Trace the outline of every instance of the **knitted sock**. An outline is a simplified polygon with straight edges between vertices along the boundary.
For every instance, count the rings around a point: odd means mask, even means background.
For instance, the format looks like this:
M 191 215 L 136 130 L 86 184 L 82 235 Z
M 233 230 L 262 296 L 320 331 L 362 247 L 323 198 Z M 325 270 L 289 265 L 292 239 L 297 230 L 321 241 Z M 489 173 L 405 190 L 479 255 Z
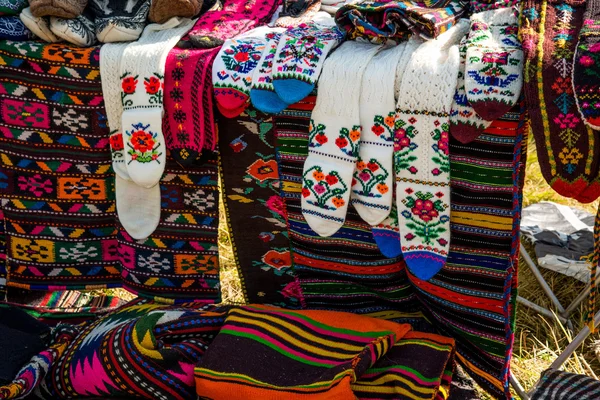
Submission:
M 115 173 L 115 192 L 117 212 L 121 224 L 130 236 L 136 239 L 144 239 L 151 235 L 159 224 L 161 210 L 160 203 L 161 199 L 160 184 L 148 189 L 141 187 L 132 182 L 126 167 L 121 124 L 122 120 L 123 106 L 120 100 L 121 88 L 121 80 L 115 71 L 120 71 L 120 63 L 128 43 L 104 44 L 100 50 L 100 69 L 103 95 L 106 100 L 105 104 L 108 126 L 111 134 L 110 141 L 113 169 Z
M 32 14 L 36 17 L 52 16 L 59 17 L 66 19 L 76 18 L 76 17 L 81 15 L 86 7 L 88 0 L 29 0 L 29 4 L 31 9 Z
M 278 113 L 284 110 L 289 105 L 276 94 L 273 84 L 273 64 L 279 41 L 282 35 L 282 30 L 275 30 L 267 34 L 265 47 L 257 68 L 254 73 L 250 92 L 250 96 L 252 103 L 257 109 L 266 113 Z
M 352 185 L 351 201 L 361 218 L 371 225 L 376 225 L 382 222 L 390 212 L 393 200 L 393 149 L 395 118 L 394 84 L 396 66 L 404 53 L 405 46 L 395 46 L 388 49 L 384 49 L 374 56 L 366 68 L 362 80 L 362 86 L 360 96 L 360 123 L 362 130 L 359 155 L 353 176 Z
M 235 118 L 239 116 L 241 114 L 248 108 L 249 104 L 249 103 L 246 102 L 241 106 L 235 109 L 229 109 L 225 108 L 220 104 L 217 103 L 217 108 L 223 116 L 227 117 L 228 118 Z
M 474 14 L 471 18 L 471 29 L 468 39 L 466 61 L 465 88 L 468 100 L 476 112 L 485 120 L 492 121 L 502 116 L 516 104 L 521 93 L 523 82 L 523 52 L 517 36 L 517 19 L 512 8 L 498 9 Z
M 586 197 L 579 201 L 593 201 L 600 193 L 597 189 L 588 190 L 587 188 L 597 175 L 600 156 L 594 131 L 584 124 L 578 113 L 572 88 L 573 56 L 577 46 L 576 39 L 583 24 L 583 16 L 585 9 L 584 5 L 566 7 L 553 2 L 528 0 L 524 2 L 520 29 L 525 57 L 525 95 L 532 132 L 535 138 L 539 163 L 545 180 L 560 195 L 571 198 L 579 198 L 585 190 Z
M 20 16 L 0 16 L 0 40 L 23 41 L 28 40 L 32 38 L 32 33 L 25 25 L 19 17 Z
M 28 0 L 4 0 L 0 2 L 0 15 L 5 16 L 13 15 L 18 16 L 24 8 L 28 7 Z
M 361 130 L 359 114 L 360 110 L 359 102 L 361 90 L 361 79 L 368 64 L 380 47 L 375 45 L 361 42 L 346 42 L 325 61 L 319 92 L 311 123 L 309 137 L 309 152 L 303 168 L 302 212 L 309 226 L 320 236 L 330 236 L 337 232 L 344 224 L 351 192 L 352 176 L 359 153 Z M 342 69 L 345 74 L 339 74 Z
M 125 158 L 129 175 L 134 182 L 143 187 L 150 188 L 159 182 L 165 167 L 166 157 L 166 150 L 164 137 L 162 131 L 163 98 L 164 76 L 165 64 L 168 53 L 182 36 L 193 26 L 193 21 L 189 19 L 181 19 L 173 18 L 163 25 L 153 24 L 147 26 L 139 40 L 128 45 L 124 53 L 121 65 L 122 92 L 121 96 L 124 108 L 122 119 L 126 149 Z
M 402 79 L 401 88 L 402 95 L 397 105 L 398 110 L 395 139 L 396 192 L 398 211 L 401 218 L 399 225 L 402 242 L 402 251 L 406 264 L 413 274 L 424 280 L 430 279 L 444 266 L 448 253 L 450 237 L 450 205 L 449 126 L 449 113 L 456 86 L 460 61 L 458 43 L 469 27 L 462 19 L 458 24 L 434 40 L 426 42 L 414 52 Z M 424 96 L 425 92 L 433 95 Z
M 93 17 L 88 9 L 86 9 L 85 13 L 74 18 L 70 19 L 66 19 L 58 17 L 50 17 L 50 28 L 53 34 L 57 37 L 72 44 L 83 47 L 89 47 L 96 43 L 96 37 L 94 33 L 94 25 L 92 21 Z
M 289 104 L 295 103 L 303 99 L 311 93 L 315 86 L 328 53 L 339 44 L 343 37 L 341 32 L 334 26 L 324 26 L 310 23 L 300 25 L 296 28 L 288 29 L 280 40 L 274 62 L 273 84 L 276 92 L 283 101 Z
M 261 27 L 233 39 L 227 40 L 221 48 L 218 55 L 213 64 L 212 77 L 215 99 L 222 109 L 236 110 L 243 106 L 249 99 L 252 76 L 258 64 L 265 49 L 266 35 L 270 29 L 266 27 Z
M 394 84 L 395 100 L 397 102 L 402 94 L 400 92 L 401 82 L 409 62 L 412 54 L 416 51 L 419 46 L 424 43 L 424 40 L 417 36 L 412 36 L 408 41 L 400 44 L 405 46 L 404 55 L 400 60 L 396 67 L 396 72 Z
M 95 30 L 98 40 L 104 43 L 126 41 L 133 41 L 139 38 L 146 24 L 146 20 L 150 6 L 150 0 L 90 0 L 91 7 L 95 14 Z
M 22 10 L 19 16 L 24 25 L 36 36 L 42 40 L 51 43 L 55 43 L 61 40 L 51 31 L 50 26 L 50 20 L 46 17 L 34 17 L 29 7 Z
M 397 207 L 396 208 L 395 201 L 390 212 L 386 219 L 376 226 L 372 226 L 372 233 L 375 241 L 381 253 L 388 258 L 396 258 L 402 254 L 401 247 L 401 239 L 399 231 Z
M 202 398 L 218 400 L 273 399 L 300 400 L 335 399 L 355 399 L 351 385 L 390 350 L 396 342 L 410 332 L 411 326 L 348 313 L 327 311 L 290 311 L 267 306 L 246 306 L 232 309 L 229 313 L 224 325 L 196 367 L 195 372 L 197 394 Z
M 199 14 L 203 5 L 203 0 L 153 0 L 149 12 L 149 21 L 156 23 L 164 23 L 173 17 L 192 18 Z
M 468 101 L 465 89 L 465 72 L 467 45 L 467 41 L 464 37 L 460 44 L 460 63 L 457 87 L 451 108 L 450 119 L 450 134 L 462 143 L 468 143 L 476 139 L 492 122 L 485 120 L 478 115 Z
M 286 13 L 284 16 L 280 14 L 273 26 L 287 28 L 288 27 L 295 27 L 303 23 L 308 23 L 314 19 L 319 12 L 322 3 L 318 0 L 300 0 L 298 1 L 288 2 Z
M 579 40 L 573 65 L 573 85 L 578 109 L 585 123 L 594 129 L 600 129 L 600 72 L 598 68 L 600 64 L 600 2 L 596 0 L 588 0 L 586 7 L 583 25 L 579 35 Z

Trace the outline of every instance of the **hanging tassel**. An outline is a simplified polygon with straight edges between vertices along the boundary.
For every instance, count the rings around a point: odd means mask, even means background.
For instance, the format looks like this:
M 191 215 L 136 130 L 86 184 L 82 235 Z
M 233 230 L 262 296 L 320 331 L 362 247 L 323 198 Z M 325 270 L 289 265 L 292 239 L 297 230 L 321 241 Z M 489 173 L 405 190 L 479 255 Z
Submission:
M 587 324 L 591 332 L 595 334 L 597 326 L 595 326 L 594 319 L 596 312 L 596 300 L 599 290 L 596 284 L 596 280 L 599 260 L 600 262 L 600 206 L 599 206 L 595 220 L 594 231 L 594 253 L 591 259 L 590 289 L 588 300 Z

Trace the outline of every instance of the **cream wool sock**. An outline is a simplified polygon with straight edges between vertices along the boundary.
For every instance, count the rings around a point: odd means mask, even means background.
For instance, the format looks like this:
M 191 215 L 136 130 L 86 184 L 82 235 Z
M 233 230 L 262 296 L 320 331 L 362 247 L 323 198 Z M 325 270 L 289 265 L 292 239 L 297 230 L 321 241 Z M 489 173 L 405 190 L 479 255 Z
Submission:
M 489 121 L 485 120 L 478 115 L 468 101 L 465 86 L 465 72 L 467 43 L 467 39 L 464 37 L 460 44 L 460 63 L 457 87 L 451 108 L 450 119 L 450 131 L 451 135 L 462 143 L 468 143 L 476 139 L 486 128 L 490 126 L 493 121 Z
M 340 46 L 325 62 L 319 83 L 319 93 L 313 113 L 309 136 L 309 153 L 304 165 L 302 196 L 302 212 L 309 226 L 320 236 L 330 236 L 336 233 L 344 223 L 350 197 L 352 176 L 358 156 L 361 132 L 359 99 L 361 91 L 361 80 L 368 63 L 381 47 L 366 42 L 350 41 Z
M 120 70 L 120 64 L 123 53 L 128 44 L 124 43 L 114 44 L 110 43 L 100 47 L 100 68 L 102 87 L 105 100 L 105 106 L 110 134 L 110 141 L 113 169 L 115 173 L 115 190 L 117 213 L 123 228 L 135 239 L 145 239 L 153 233 L 160 221 L 160 186 L 156 185 L 149 189 L 141 187 L 132 182 L 127 171 L 124 159 L 123 142 L 121 124 L 123 109 L 120 99 L 121 87 L 121 80 L 115 72 Z
M 362 80 L 362 86 L 360 98 L 360 123 L 362 129 L 359 156 L 353 176 L 352 185 L 351 201 L 360 216 L 365 221 L 371 225 L 376 225 L 382 222 L 390 212 L 393 200 L 393 149 L 395 122 L 394 82 L 397 65 L 404 53 L 406 45 L 399 45 L 383 49 L 373 57 L 365 70 Z
M 476 112 L 485 120 L 492 121 L 502 116 L 516 104 L 520 95 L 523 84 L 523 70 L 524 54 L 517 36 L 518 29 L 516 16 L 513 8 L 504 8 L 473 14 L 471 18 L 471 29 L 467 43 L 465 82 L 465 87 L 468 100 Z
M 175 45 L 193 26 L 195 20 L 173 18 L 164 24 L 151 24 L 147 26 L 138 41 L 130 43 L 125 49 L 121 63 L 121 98 L 124 109 L 122 121 L 126 165 L 130 177 L 139 186 L 150 188 L 158 184 L 164 171 L 166 159 L 165 140 L 162 131 L 164 74 L 166 58 L 169 52 Z
M 399 216 L 399 226 L 402 243 L 401 249 L 408 268 L 418 278 L 427 280 L 434 276 L 444 265 L 448 254 L 450 238 L 450 207 L 449 122 L 449 113 L 456 87 L 460 60 L 458 44 L 468 29 L 468 22 L 462 19 L 458 24 L 434 40 L 427 41 L 414 52 L 401 82 L 401 94 L 397 107 L 398 111 L 395 140 L 396 193 Z
M 418 48 L 418 47 L 424 43 L 424 40 L 418 36 L 411 36 L 408 41 L 401 44 L 405 46 L 404 53 L 400 59 L 396 67 L 396 71 L 394 84 L 395 100 L 397 103 L 401 95 L 400 91 L 402 79 L 412 55 Z

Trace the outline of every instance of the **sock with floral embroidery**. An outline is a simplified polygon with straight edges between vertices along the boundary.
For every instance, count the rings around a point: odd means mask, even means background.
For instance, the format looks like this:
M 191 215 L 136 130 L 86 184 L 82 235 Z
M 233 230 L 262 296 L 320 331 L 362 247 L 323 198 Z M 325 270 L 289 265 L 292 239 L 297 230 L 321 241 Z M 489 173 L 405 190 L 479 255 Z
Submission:
M 280 39 L 275 58 L 273 70 L 273 83 L 275 91 L 282 100 L 289 104 L 293 104 L 303 99 L 311 93 L 315 86 L 328 53 L 339 44 L 344 35 L 333 25 L 329 25 L 313 23 L 307 23 L 287 30 Z
M 360 124 L 362 128 L 361 141 L 359 155 L 353 176 L 352 185 L 351 201 L 361 218 L 372 226 L 380 223 L 389 215 L 393 201 L 393 148 L 395 121 L 394 83 L 396 70 L 396 66 L 404 53 L 405 46 L 399 45 L 391 48 L 385 48 L 373 57 L 368 65 L 362 78 L 362 85 L 360 97 Z
M 158 184 L 164 170 L 166 159 L 165 141 L 162 130 L 164 74 L 166 58 L 169 52 L 181 38 L 193 25 L 193 20 L 173 18 L 164 24 L 154 24 L 148 25 L 137 42 L 133 42 L 126 47 L 120 65 L 122 84 L 121 98 L 124 109 L 122 120 L 122 124 L 127 170 L 132 180 L 141 187 L 150 188 Z
M 445 264 L 448 253 L 450 237 L 450 180 L 449 149 L 449 114 L 456 88 L 460 58 L 458 44 L 468 29 L 468 23 L 461 19 L 458 24 L 434 40 L 425 42 L 413 53 L 401 83 L 401 96 L 397 105 L 397 117 L 395 137 L 395 147 L 396 191 L 400 234 L 402 241 L 401 249 L 407 266 L 416 277 L 427 280 L 434 276 Z
M 456 91 L 454 95 L 454 100 L 451 107 L 450 120 L 450 131 L 451 135 L 462 143 L 469 143 L 477 138 L 487 127 L 491 125 L 492 121 L 485 120 L 478 115 L 468 101 L 465 89 L 465 71 L 466 59 L 467 41 L 464 37 L 460 44 L 460 66 Z
M 267 34 L 265 49 L 262 55 L 257 68 L 253 76 L 250 93 L 250 97 L 253 105 L 259 110 L 266 113 L 278 113 L 284 110 L 289 104 L 285 102 L 276 94 L 273 84 L 273 64 L 278 45 L 284 30 L 280 28 Z
M 578 109 L 585 123 L 594 129 L 600 129 L 600 75 L 598 67 L 600 64 L 600 1 L 596 0 L 588 0 L 584 16 L 584 20 L 582 28 L 579 34 L 579 40 L 573 65 L 573 86 Z
M 519 98 L 523 84 L 523 51 L 517 36 L 518 32 L 517 19 L 513 8 L 505 8 L 473 14 L 471 18 L 471 28 L 468 39 L 466 58 L 465 85 L 468 101 L 476 112 L 485 120 L 492 121 L 502 116 L 514 106 Z
M 361 132 L 359 103 L 362 76 L 368 64 L 380 47 L 369 43 L 354 41 L 345 43 L 325 61 L 320 87 L 309 130 L 309 152 L 303 168 L 302 212 L 309 226 L 320 236 L 330 236 L 336 233 L 344 223 L 350 197 L 352 176 L 358 156 Z M 344 75 L 338 72 L 343 69 Z
M 267 27 L 260 27 L 235 38 L 225 41 L 213 63 L 212 78 L 215 99 L 221 109 L 234 110 L 241 109 L 243 111 L 245 105 L 249 99 L 253 75 L 265 50 L 267 40 L 266 36 L 271 29 Z
M 386 219 L 376 226 L 372 226 L 372 231 L 373 237 L 381 253 L 388 258 L 394 258 L 399 256 L 402 254 L 401 247 L 401 239 L 399 231 L 397 206 L 396 208 L 395 202 L 394 203 L 390 212 Z

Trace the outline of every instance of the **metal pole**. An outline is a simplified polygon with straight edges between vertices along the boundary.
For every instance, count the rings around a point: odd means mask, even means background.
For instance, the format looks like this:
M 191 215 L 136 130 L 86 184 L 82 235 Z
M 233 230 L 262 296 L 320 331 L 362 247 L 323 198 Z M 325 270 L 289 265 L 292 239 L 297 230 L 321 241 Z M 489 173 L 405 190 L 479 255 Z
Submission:
M 576 298 L 567 308 L 563 314 L 566 318 L 569 318 L 570 316 L 586 297 L 589 295 L 590 291 L 590 286 L 588 283 L 588 285 L 584 291 L 579 294 Z M 596 279 L 596 283 L 600 285 L 600 275 L 598 275 Z
M 553 370 L 559 370 L 565 362 L 586 339 L 591 333 L 589 327 L 586 325 L 577 335 L 573 340 L 552 364 L 549 368 Z M 594 321 L 596 325 L 600 325 L 600 311 L 594 316 Z
M 518 380 L 511 374 L 509 379 L 512 387 L 522 400 L 530 400 L 529 396 Z
M 550 318 L 554 319 L 555 317 L 559 319 L 559 320 L 562 324 L 566 324 L 569 322 L 565 318 L 557 314 L 553 314 L 551 311 L 536 304 L 518 295 L 517 300 L 517 301 L 525 306 L 530 308 Z
M 520 245 L 520 253 L 523 258 L 538 281 L 544 291 L 556 308 L 559 314 L 563 315 L 565 312 L 565 310 L 553 292 L 537 267 L 533 261 L 524 247 L 522 243 Z

